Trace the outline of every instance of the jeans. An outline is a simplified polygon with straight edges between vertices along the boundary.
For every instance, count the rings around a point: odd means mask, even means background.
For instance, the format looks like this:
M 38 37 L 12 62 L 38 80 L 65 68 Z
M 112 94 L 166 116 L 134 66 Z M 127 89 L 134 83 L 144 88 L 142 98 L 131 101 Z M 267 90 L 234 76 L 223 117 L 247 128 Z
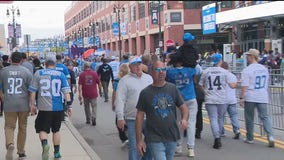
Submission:
M 225 104 L 205 104 L 206 110 L 207 110 L 210 121 L 211 128 L 214 138 L 220 138 L 222 127 L 223 129 L 224 123 L 224 117 L 227 109 L 227 105 Z
M 148 145 L 151 152 L 151 154 L 154 160 L 173 160 L 174 158 L 174 154 L 176 150 L 177 143 L 175 142 L 162 142 L 158 143 L 149 143 Z
M 254 134 L 254 111 L 256 107 L 258 112 L 259 117 L 263 123 L 264 130 L 265 130 L 267 134 L 269 139 L 272 138 L 273 138 L 273 134 L 271 122 L 268 113 L 267 108 L 267 104 L 265 103 L 259 103 L 249 102 L 245 102 L 244 110 L 245 114 L 245 121 L 247 133 L 246 135 L 247 139 L 251 141 L 252 140 L 254 139 L 253 132 Z
M 197 111 L 197 103 L 196 99 L 192 99 L 185 102 L 185 103 L 187 106 L 189 111 L 189 115 L 187 131 L 187 147 L 190 148 L 194 148 L 195 142 L 196 121 Z M 183 130 L 180 129 L 180 135 L 181 139 L 179 140 L 178 141 L 178 145 L 182 145 L 183 139 Z M 177 120 L 180 121 L 181 118 L 180 113 L 181 112 L 178 112 L 178 116 Z
M 84 109 L 86 118 L 86 122 L 90 122 L 92 119 L 96 118 L 97 108 L 97 98 L 92 99 L 84 98 Z M 91 110 L 90 108 L 91 105 Z
M 106 102 L 108 99 L 108 93 L 109 81 L 101 81 L 103 89 L 105 100 Z
M 240 132 L 240 129 L 238 121 L 238 117 L 237 108 L 236 104 L 228 104 L 227 107 L 227 111 L 229 115 L 233 129 L 234 134 L 236 134 Z M 224 126 L 221 131 L 221 134 L 224 135 L 225 135 L 225 131 Z
M 17 146 L 18 154 L 22 154 L 25 153 L 26 134 L 27 130 L 27 121 L 29 114 L 29 112 L 4 112 L 5 122 L 5 128 L 4 126 L 5 132 L 6 148 L 7 148 L 9 144 L 15 144 L 14 141 L 14 132 L 16 127 L 17 119 L 18 121 L 18 129 L 17 142 Z
M 129 160 L 139 160 L 141 159 L 138 153 L 136 145 L 136 137 L 135 124 L 135 120 L 126 120 L 126 122 L 128 129 L 127 129 L 129 144 L 128 146 Z M 151 154 L 148 148 L 148 146 L 146 143 L 146 151 L 143 156 L 142 159 L 143 160 L 151 160 Z M 145 121 L 143 124 L 143 132 L 145 136 Z
M 127 140 L 128 140 L 127 134 L 126 133 L 127 129 L 127 125 L 124 125 L 124 130 L 123 130 L 119 128 L 118 129 L 117 122 L 117 116 L 115 119 L 115 124 L 117 128 L 119 135 L 119 137 L 122 143 L 126 141 Z

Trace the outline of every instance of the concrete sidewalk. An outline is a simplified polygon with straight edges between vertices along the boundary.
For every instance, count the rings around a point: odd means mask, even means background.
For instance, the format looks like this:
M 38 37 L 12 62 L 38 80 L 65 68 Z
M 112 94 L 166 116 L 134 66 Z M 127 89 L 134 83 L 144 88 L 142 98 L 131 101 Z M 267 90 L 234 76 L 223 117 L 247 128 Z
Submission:
M 60 149 L 62 157 L 61 160 L 101 160 L 98 156 L 90 147 L 83 138 L 74 127 L 70 120 L 62 123 L 61 130 L 61 142 Z M 25 147 L 28 160 L 40 160 L 42 151 L 41 143 L 38 136 L 35 131 L 34 123 L 36 116 L 30 116 L 28 120 L 26 147 Z M 0 117 L 0 126 L 1 130 L 0 143 L 0 160 L 5 160 L 6 150 L 5 145 L 4 122 L 4 117 Z M 52 141 L 52 134 L 50 132 L 48 142 L 51 147 L 50 150 L 50 159 L 53 159 L 53 150 L 54 152 Z M 18 159 L 18 155 L 15 153 L 17 152 L 16 145 L 17 139 L 16 141 L 18 131 L 16 127 L 15 134 L 15 142 L 14 159 Z

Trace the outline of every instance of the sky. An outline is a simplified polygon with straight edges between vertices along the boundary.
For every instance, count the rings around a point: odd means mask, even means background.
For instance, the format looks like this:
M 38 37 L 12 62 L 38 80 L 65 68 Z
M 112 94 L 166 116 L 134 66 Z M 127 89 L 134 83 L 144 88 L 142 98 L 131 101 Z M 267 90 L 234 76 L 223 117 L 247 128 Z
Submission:
M 0 24 L 5 24 L 6 37 L 8 36 L 7 29 L 7 24 L 12 21 L 13 17 L 10 11 L 10 17 L 7 17 L 6 14 L 8 8 L 12 8 L 12 4 L 16 9 L 16 7 L 20 9 L 20 16 L 15 15 L 16 22 L 22 25 L 22 36 L 25 34 L 30 34 L 32 40 L 40 38 L 52 38 L 55 36 L 64 35 L 64 14 L 67 8 L 71 5 L 72 1 L 15 1 L 11 4 L 0 4 Z M 20 38 L 20 42 L 23 42 L 23 38 Z

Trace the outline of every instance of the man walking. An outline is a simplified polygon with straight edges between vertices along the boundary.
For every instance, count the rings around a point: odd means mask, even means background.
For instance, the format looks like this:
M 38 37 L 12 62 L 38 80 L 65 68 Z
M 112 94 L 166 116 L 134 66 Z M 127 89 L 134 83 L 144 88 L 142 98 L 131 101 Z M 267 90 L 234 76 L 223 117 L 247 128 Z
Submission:
M 246 131 L 247 129 L 246 137 L 243 142 L 249 143 L 253 143 L 254 135 L 253 137 L 254 129 L 254 111 L 257 107 L 258 114 L 263 123 L 264 129 L 267 133 L 268 142 L 268 147 L 274 147 L 274 141 L 272 127 L 270 119 L 267 111 L 268 95 L 267 89 L 268 89 L 269 76 L 268 69 L 262 65 L 257 62 L 259 55 L 259 51 L 256 49 L 251 49 L 245 53 L 247 56 L 247 62 L 250 64 L 242 71 L 241 80 L 240 106 L 244 106 L 245 117 Z
M 177 141 L 180 137 L 179 128 L 176 122 L 176 107 L 180 108 L 181 114 L 180 126 L 183 130 L 187 128 L 188 118 L 188 109 L 184 102 L 182 97 L 179 91 L 176 86 L 172 84 L 165 81 L 166 73 L 166 68 L 163 62 L 158 61 L 153 64 L 153 66 L 151 70 L 151 74 L 153 79 L 153 84 L 147 87 L 141 91 L 138 101 L 137 108 L 136 124 L 136 128 L 137 150 L 142 157 L 146 149 L 151 151 L 151 154 L 154 160 L 173 160 L 174 154 L 176 150 Z M 146 123 L 146 127 L 147 133 L 145 137 L 147 145 L 150 148 L 145 148 L 142 138 L 142 127 L 145 114 L 147 118 Z
M 103 63 L 100 67 L 99 65 L 98 72 L 98 74 L 100 78 L 102 84 L 105 100 L 104 102 L 108 102 L 109 99 L 108 94 L 108 90 L 110 79 L 111 79 L 113 83 L 114 77 L 113 72 L 111 67 L 108 63 L 107 65 L 107 59 L 105 58 L 101 61 L 103 61 Z
M 49 160 L 49 150 L 50 146 L 48 144 L 48 135 L 52 130 L 53 136 L 54 154 L 54 158 L 61 158 L 60 149 L 60 135 L 61 121 L 64 116 L 64 110 L 62 100 L 62 96 L 61 92 L 64 94 L 67 104 L 70 108 L 66 109 L 69 116 L 71 116 L 72 112 L 70 94 L 71 91 L 69 85 L 65 76 L 62 72 L 56 70 L 55 66 L 56 62 L 53 60 L 47 59 L 45 62 L 46 69 L 38 70 L 34 75 L 32 83 L 28 90 L 31 91 L 30 105 L 32 114 L 36 114 L 35 98 L 36 92 L 38 92 L 37 107 L 39 112 L 35 121 L 35 125 L 36 133 L 38 133 L 42 146 L 42 160 Z
M 100 91 L 100 81 L 96 72 L 91 69 L 91 63 L 89 62 L 85 62 L 84 65 L 84 71 L 80 74 L 79 79 L 79 83 L 78 81 L 79 87 L 79 100 L 81 104 L 82 102 L 82 96 L 84 100 L 84 107 L 86 119 L 86 124 L 90 124 L 92 120 L 92 125 L 95 126 L 96 124 L 97 104 L 97 99 L 98 95 L 97 87 L 98 85 Z M 91 109 L 90 111 L 90 107 L 91 105 Z
M 211 58 L 211 59 L 213 63 L 213 67 L 208 67 L 210 68 L 205 69 L 201 76 L 199 83 L 200 87 L 204 91 L 205 95 L 205 107 L 208 113 L 209 118 L 212 132 L 215 139 L 214 143 L 213 148 L 218 149 L 220 149 L 222 145 L 221 142 L 221 131 L 223 127 L 224 123 L 224 121 L 223 123 L 225 112 L 226 114 L 227 107 L 226 102 L 227 104 L 226 95 L 226 88 L 228 84 L 231 88 L 236 88 L 236 84 L 231 78 L 230 80 L 229 72 L 219 66 L 222 64 L 222 55 L 220 54 L 213 54 Z
M 8 66 L 2 69 L 0 73 L 0 94 L 2 101 L 3 99 L 4 113 L 5 123 L 4 127 L 5 131 L 5 143 L 7 151 L 6 158 L 8 160 L 13 160 L 14 140 L 14 133 L 16 126 L 17 120 L 18 122 L 17 153 L 19 156 L 19 160 L 24 160 L 26 157 L 25 150 L 27 123 L 27 119 L 30 112 L 29 101 L 29 95 L 28 88 L 32 80 L 32 73 L 28 69 L 21 65 L 22 61 L 22 53 L 18 52 L 13 52 L 11 56 L 11 65 Z
M 142 89 L 143 89 L 152 83 L 153 81 L 151 76 L 142 72 L 142 59 L 136 56 L 131 59 L 129 63 L 130 72 L 122 78 L 120 79 L 116 93 L 116 99 L 115 106 L 116 106 L 115 110 L 118 121 L 117 120 L 117 125 L 120 129 L 124 130 L 125 123 L 127 125 L 127 129 L 129 144 L 128 155 L 129 153 L 129 160 L 136 160 L 140 159 L 136 146 L 135 123 L 136 115 L 137 111 L 136 107 L 139 95 Z M 148 149 L 142 158 L 146 160 L 150 159 L 150 153 Z

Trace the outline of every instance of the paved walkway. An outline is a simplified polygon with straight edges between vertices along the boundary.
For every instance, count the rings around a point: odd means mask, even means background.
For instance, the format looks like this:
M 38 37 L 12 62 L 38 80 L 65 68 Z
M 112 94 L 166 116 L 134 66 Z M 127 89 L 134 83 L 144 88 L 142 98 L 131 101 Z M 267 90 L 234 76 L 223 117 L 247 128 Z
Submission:
M 100 160 L 100 159 L 97 155 L 89 146 L 74 127 L 70 121 L 67 121 L 62 123 L 61 132 L 61 144 L 60 148 L 62 156 L 61 160 Z M 34 127 L 35 116 L 31 116 L 33 117 L 29 117 L 28 122 L 27 134 L 26 147 L 26 153 L 28 157 L 29 160 L 40 160 L 42 151 L 41 144 L 39 139 L 38 134 L 36 134 Z M 0 117 L 0 127 L 1 131 L 0 142 L 0 160 L 5 160 L 6 149 L 5 148 L 4 121 L 4 117 Z M 51 146 L 52 146 L 52 134 L 50 134 L 49 137 L 48 141 L 50 145 Z M 53 147 L 51 147 L 50 151 L 50 159 L 53 159 Z M 17 150 L 15 148 L 14 153 L 14 159 L 18 159 L 18 155 L 16 154 Z M 17 128 L 15 131 L 15 146 L 16 144 Z

